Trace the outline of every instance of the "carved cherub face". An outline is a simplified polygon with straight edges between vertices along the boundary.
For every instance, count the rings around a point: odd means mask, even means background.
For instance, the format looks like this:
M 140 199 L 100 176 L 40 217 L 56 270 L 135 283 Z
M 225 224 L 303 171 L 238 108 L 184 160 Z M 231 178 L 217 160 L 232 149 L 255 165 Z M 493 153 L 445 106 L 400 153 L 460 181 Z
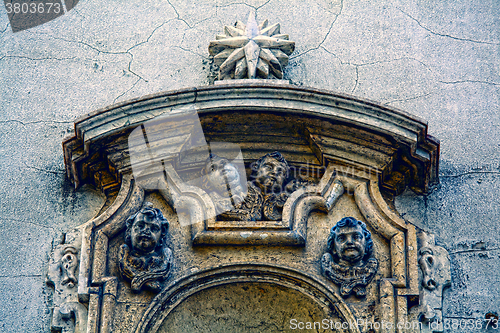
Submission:
M 261 189 L 263 193 L 280 192 L 285 181 L 287 177 L 288 170 L 286 164 L 271 156 L 266 156 L 261 162 L 257 170 L 257 173 L 255 177 L 255 182 L 257 186 Z
M 339 228 L 336 232 L 335 238 L 334 249 L 338 256 L 341 262 L 343 261 L 348 263 L 351 265 L 355 265 L 359 263 L 363 258 L 365 254 L 366 240 L 364 236 L 362 228 L 359 226 L 354 227 L 345 227 Z
M 332 229 L 328 241 L 328 249 L 339 264 L 346 266 L 358 266 L 361 264 L 371 256 L 373 248 L 373 241 L 370 233 L 363 222 L 359 221 L 352 217 L 345 217 L 338 222 Z
M 240 180 L 240 176 L 236 167 L 225 158 L 215 156 L 208 159 L 205 168 L 206 178 L 211 188 L 220 193 L 226 193 L 228 189 L 228 184 L 239 184 Z
M 130 236 L 132 246 L 135 251 L 144 254 L 154 251 L 156 247 L 159 243 L 162 235 L 162 227 L 160 221 L 152 214 L 144 214 L 141 212 L 137 214 L 131 227 Z

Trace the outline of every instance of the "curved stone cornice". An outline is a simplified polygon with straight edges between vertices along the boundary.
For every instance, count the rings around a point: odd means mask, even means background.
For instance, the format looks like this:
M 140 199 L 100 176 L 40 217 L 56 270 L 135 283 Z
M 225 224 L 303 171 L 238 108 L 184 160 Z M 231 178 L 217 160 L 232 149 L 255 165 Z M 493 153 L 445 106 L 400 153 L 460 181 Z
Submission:
M 75 122 L 75 136 L 66 139 L 63 143 L 67 175 L 76 186 L 92 182 L 105 191 L 117 188 L 122 174 L 131 172 L 126 138 L 133 129 L 149 120 L 173 114 L 177 115 L 187 112 L 197 111 L 208 141 L 229 141 L 241 145 L 246 159 L 253 159 L 252 151 L 281 150 L 291 164 L 301 165 L 307 162 L 325 167 L 328 161 L 332 160 L 352 168 L 379 175 L 381 187 L 395 194 L 400 193 L 408 185 L 417 192 L 424 193 L 434 184 L 438 182 L 439 141 L 427 134 L 427 123 L 402 111 L 348 95 L 318 89 L 298 87 L 286 84 L 259 81 L 255 82 L 236 82 L 164 92 L 135 99 L 92 112 Z M 257 140 L 251 122 L 262 124 L 257 138 L 259 147 L 244 148 Z

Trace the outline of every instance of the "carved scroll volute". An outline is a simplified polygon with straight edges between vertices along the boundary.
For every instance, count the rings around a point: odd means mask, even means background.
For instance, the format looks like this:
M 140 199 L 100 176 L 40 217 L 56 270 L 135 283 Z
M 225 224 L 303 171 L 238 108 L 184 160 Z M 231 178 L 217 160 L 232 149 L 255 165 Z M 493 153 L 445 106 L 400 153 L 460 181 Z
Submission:
M 53 288 L 53 307 L 51 325 L 51 329 L 56 331 L 67 332 L 82 333 L 87 331 L 87 309 L 83 304 L 79 303 L 78 296 L 78 272 L 79 260 L 78 260 L 81 247 L 81 234 L 79 230 L 73 230 L 65 235 L 63 242 L 54 249 L 50 258 L 47 276 L 47 284 Z
M 442 304 L 443 290 L 451 284 L 450 261 L 448 251 L 440 246 L 435 245 L 434 235 L 423 232 L 419 235 L 420 241 L 420 248 L 418 254 L 418 262 L 421 274 L 420 297 L 419 306 L 412 309 L 412 316 L 424 323 L 423 327 L 432 328 L 432 332 L 443 332 Z

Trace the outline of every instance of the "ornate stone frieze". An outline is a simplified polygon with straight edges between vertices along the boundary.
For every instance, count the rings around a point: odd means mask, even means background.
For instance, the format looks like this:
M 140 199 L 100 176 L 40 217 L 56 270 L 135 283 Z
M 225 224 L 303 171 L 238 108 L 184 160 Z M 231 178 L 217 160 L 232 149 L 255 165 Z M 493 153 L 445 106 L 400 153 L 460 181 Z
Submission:
M 151 203 L 146 203 L 145 207 L 138 212 L 129 217 L 126 222 L 126 231 L 125 242 L 120 249 L 120 261 L 119 265 L 120 271 L 123 277 L 131 282 L 131 288 L 133 292 L 140 292 L 142 288 L 146 288 L 154 292 L 159 292 L 162 288 L 162 282 L 167 278 L 171 265 L 172 253 L 171 249 L 166 246 L 165 239 L 168 228 L 168 222 L 163 216 L 159 209 L 153 208 Z
M 235 26 L 224 26 L 224 34 L 216 36 L 216 41 L 210 42 L 209 49 L 210 55 L 214 56 L 214 63 L 219 66 L 219 72 L 218 76 L 219 80 L 236 79 L 242 79 L 246 78 L 250 79 L 261 78 L 267 79 L 270 75 L 279 79 L 283 79 L 283 68 L 288 64 L 288 56 L 294 51 L 295 43 L 288 40 L 289 36 L 280 32 L 280 25 L 277 23 L 270 26 L 267 19 L 260 24 L 256 23 L 254 13 L 250 14 L 246 25 L 240 21 L 236 22 Z
M 353 293 L 360 298 L 366 296 L 366 287 L 374 278 L 378 268 L 378 260 L 372 257 L 373 251 L 373 242 L 371 238 L 371 234 L 367 229 L 365 224 L 352 217 L 347 217 L 340 220 L 331 230 L 327 243 L 327 252 L 323 254 L 321 262 L 323 273 L 331 280 L 335 283 L 340 285 L 340 293 L 344 298 Z
M 51 325 L 51 329 L 55 331 L 71 333 L 82 333 L 87 332 L 87 308 L 79 302 L 78 294 L 77 290 L 78 278 L 79 257 L 81 244 L 81 234 L 79 230 L 74 230 L 65 234 L 63 242 L 55 247 L 50 256 L 47 278 L 47 283 L 53 290 L 52 301 L 53 305 Z
M 272 245 L 277 246 L 282 245 L 305 246 L 306 230 L 308 216 L 314 209 L 326 211 L 332 208 L 343 192 L 343 185 L 336 179 L 335 170 L 331 167 L 327 168 L 318 184 L 314 185 L 306 182 L 293 179 L 288 183 L 289 192 L 285 192 L 282 185 L 287 177 L 283 174 L 277 177 L 278 171 L 284 164 L 271 156 L 281 156 L 282 160 L 286 162 L 280 154 L 275 152 L 261 157 L 262 161 L 268 161 L 270 170 L 264 172 L 260 166 L 261 174 L 257 173 L 247 185 L 250 196 L 248 200 L 244 199 L 235 209 L 222 213 L 223 219 L 217 220 L 215 195 L 212 191 L 210 196 L 200 188 L 186 184 L 180 177 L 173 165 L 165 165 L 165 171 L 167 178 L 160 187 L 168 187 L 168 191 L 162 192 L 166 200 L 170 202 L 175 206 L 177 211 L 184 211 L 188 213 L 179 217 L 181 225 L 190 225 L 193 245 Z M 254 216 L 260 216 L 260 219 L 251 220 L 240 218 L 252 210 Z M 276 191 L 283 191 L 276 193 L 271 191 L 273 186 Z M 230 219 L 239 214 L 239 218 Z M 263 183 L 269 184 L 267 188 Z

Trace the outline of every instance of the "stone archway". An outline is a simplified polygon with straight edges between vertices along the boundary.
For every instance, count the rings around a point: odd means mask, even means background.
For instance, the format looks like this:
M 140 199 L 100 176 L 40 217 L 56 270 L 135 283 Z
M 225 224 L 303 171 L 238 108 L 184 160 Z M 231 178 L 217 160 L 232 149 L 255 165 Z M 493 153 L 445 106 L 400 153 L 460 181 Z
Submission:
M 194 273 L 178 281 L 174 281 L 160 294 L 153 300 L 140 321 L 135 331 L 137 333 L 186 331 L 186 326 L 196 329 L 202 327 L 208 332 L 213 329 L 218 332 L 235 332 L 235 327 L 248 328 L 245 332 L 261 332 L 286 331 L 315 324 L 320 329 L 339 328 L 339 332 L 359 332 L 356 326 L 346 329 L 346 324 L 356 320 L 342 298 L 322 283 L 297 271 L 282 267 L 267 265 L 235 264 Z M 200 302 L 210 300 L 211 295 L 215 297 L 216 303 L 204 304 Z M 272 311 L 262 311 L 267 305 L 273 306 Z M 177 324 L 182 319 L 182 327 Z M 340 328 L 344 323 L 344 329 Z

